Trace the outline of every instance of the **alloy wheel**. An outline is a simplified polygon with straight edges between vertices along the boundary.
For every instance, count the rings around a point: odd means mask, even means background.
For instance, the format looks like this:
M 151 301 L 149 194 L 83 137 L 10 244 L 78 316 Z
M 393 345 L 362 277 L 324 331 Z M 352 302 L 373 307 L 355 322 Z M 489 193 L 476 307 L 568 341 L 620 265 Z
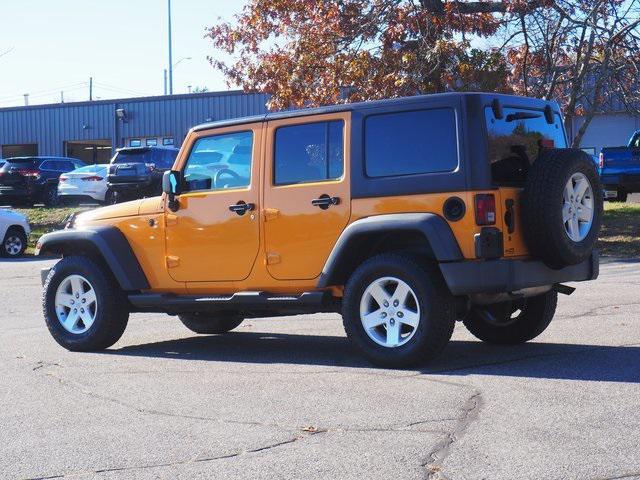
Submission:
M 579 242 L 585 239 L 590 232 L 594 217 L 594 199 L 593 190 L 591 184 L 587 178 L 583 173 L 574 173 L 569 179 L 563 192 L 563 197 L 562 218 L 566 233 L 571 240 L 575 242 Z
M 395 277 L 385 277 L 374 280 L 365 290 L 360 301 L 360 317 L 364 330 L 371 340 L 384 347 L 393 348 L 406 344 L 414 335 L 417 330 L 420 320 L 420 307 L 415 293 L 407 283 Z
M 19 255 L 23 247 L 23 243 L 21 238 L 15 235 L 10 235 L 5 241 L 4 245 L 6 253 L 10 256 L 15 256 Z
M 57 289 L 55 297 L 55 309 L 58 320 L 64 329 L 73 334 L 82 334 L 89 330 L 94 322 L 97 314 L 98 308 L 97 300 L 94 288 L 88 280 L 80 275 L 70 275 L 61 282 Z

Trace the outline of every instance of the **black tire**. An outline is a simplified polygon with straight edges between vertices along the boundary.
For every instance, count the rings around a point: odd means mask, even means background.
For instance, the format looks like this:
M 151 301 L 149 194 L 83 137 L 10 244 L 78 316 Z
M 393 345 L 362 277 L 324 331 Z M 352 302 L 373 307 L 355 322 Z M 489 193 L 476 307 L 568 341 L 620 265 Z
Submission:
M 473 307 L 462 322 L 474 336 L 485 342 L 494 344 L 511 345 L 524 343 L 538 336 L 547 328 L 554 316 L 557 304 L 557 292 L 551 291 L 541 295 L 517 301 L 512 301 L 491 305 Z
M 56 264 L 49 273 L 44 286 L 42 306 L 46 324 L 51 334 L 58 344 L 70 351 L 96 351 L 105 349 L 116 343 L 124 332 L 128 322 L 129 312 L 127 308 L 127 300 L 120 288 L 110 274 L 94 260 L 85 256 L 66 256 Z M 59 320 L 56 312 L 55 299 L 57 290 L 61 283 L 71 275 L 79 275 L 85 278 L 92 286 L 96 297 L 97 310 L 93 323 L 88 330 L 82 333 L 73 333 L 65 329 Z
M 23 255 L 27 247 L 28 241 L 27 235 L 22 227 L 13 226 L 8 229 L 2 242 L 2 247 L 0 251 L 0 255 L 7 258 L 17 258 Z
M 236 328 L 242 323 L 244 319 L 234 314 L 220 314 L 215 316 L 199 313 L 193 313 L 191 314 L 182 314 L 178 317 L 184 325 L 190 330 L 199 334 L 220 334 L 228 332 Z
M 43 202 L 45 206 L 51 208 L 59 206 L 59 199 L 57 193 L 57 185 L 48 185 L 45 189 L 43 193 Z
M 627 202 L 628 194 L 627 192 L 618 189 L 616 197 L 609 200 L 609 201 L 619 203 L 623 203 Z
M 117 193 L 110 189 L 106 191 L 104 203 L 106 205 L 113 205 L 117 203 L 118 203 Z
M 580 263 L 589 257 L 599 234 L 603 211 L 602 189 L 597 171 L 590 157 L 584 152 L 578 149 L 552 149 L 543 151 L 529 171 L 523 195 L 523 226 L 526 242 L 533 256 L 540 259 L 552 268 L 559 268 Z M 570 178 L 576 173 L 582 173 L 591 185 L 593 196 L 593 219 L 590 229 L 585 238 L 580 241 L 573 241 L 566 232 L 563 220 L 563 191 Z
M 455 312 L 453 298 L 446 286 L 438 269 L 420 258 L 403 254 L 385 253 L 371 258 L 358 267 L 347 282 L 343 299 L 342 312 L 344 328 L 351 343 L 370 362 L 383 367 L 400 368 L 426 362 L 440 354 L 450 340 L 455 324 Z M 394 277 L 404 282 L 412 289 L 420 311 L 419 322 L 412 336 L 404 344 L 391 348 L 380 345 L 373 340 L 365 330 L 360 317 L 360 302 L 368 286 L 382 277 Z

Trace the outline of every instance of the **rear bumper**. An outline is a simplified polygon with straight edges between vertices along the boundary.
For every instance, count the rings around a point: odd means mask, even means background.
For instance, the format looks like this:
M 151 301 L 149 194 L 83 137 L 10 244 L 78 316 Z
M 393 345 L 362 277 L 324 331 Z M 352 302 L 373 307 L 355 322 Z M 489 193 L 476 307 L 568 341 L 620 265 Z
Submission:
M 540 261 L 530 260 L 499 260 L 471 261 L 444 263 L 439 264 L 442 273 L 449 288 L 454 295 L 467 295 L 481 293 L 505 293 L 514 292 L 528 288 L 547 286 L 567 282 L 594 280 L 599 276 L 599 257 L 598 252 L 594 251 L 589 259 L 579 264 L 556 270 L 550 268 Z
M 601 175 L 601 182 L 604 188 L 614 190 L 622 188 L 628 191 L 640 191 L 640 174 L 605 174 L 607 173 Z

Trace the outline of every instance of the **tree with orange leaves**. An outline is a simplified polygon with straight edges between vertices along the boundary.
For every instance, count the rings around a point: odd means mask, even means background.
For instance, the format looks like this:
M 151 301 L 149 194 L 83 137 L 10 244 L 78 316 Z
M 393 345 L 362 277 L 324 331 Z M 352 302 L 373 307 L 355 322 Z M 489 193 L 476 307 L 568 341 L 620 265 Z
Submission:
M 507 66 L 502 54 L 494 49 L 473 48 L 471 39 L 488 38 L 496 34 L 507 17 L 539 6 L 541 2 L 505 1 L 446 2 L 439 0 L 251 0 L 231 22 L 222 23 L 210 28 L 207 34 L 215 47 L 230 55 L 233 61 L 226 62 L 211 58 L 212 64 L 223 72 L 230 84 L 241 85 L 245 90 L 266 92 L 272 95 L 270 107 L 275 109 L 335 103 L 342 100 L 352 101 L 402 96 L 449 90 L 485 90 L 508 91 Z

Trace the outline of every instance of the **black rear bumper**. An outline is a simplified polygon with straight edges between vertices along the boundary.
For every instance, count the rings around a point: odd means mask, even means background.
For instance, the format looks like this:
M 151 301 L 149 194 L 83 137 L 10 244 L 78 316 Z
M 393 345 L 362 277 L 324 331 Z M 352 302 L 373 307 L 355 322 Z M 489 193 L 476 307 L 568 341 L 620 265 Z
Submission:
M 504 259 L 494 260 L 439 263 L 440 269 L 449 288 L 454 295 L 465 295 L 481 293 L 505 293 L 518 291 L 527 288 L 546 286 L 566 282 L 583 281 L 596 279 L 599 274 L 599 257 L 598 252 L 594 251 L 589 259 L 579 264 L 556 270 L 548 267 L 542 262 L 534 260 L 510 260 Z

